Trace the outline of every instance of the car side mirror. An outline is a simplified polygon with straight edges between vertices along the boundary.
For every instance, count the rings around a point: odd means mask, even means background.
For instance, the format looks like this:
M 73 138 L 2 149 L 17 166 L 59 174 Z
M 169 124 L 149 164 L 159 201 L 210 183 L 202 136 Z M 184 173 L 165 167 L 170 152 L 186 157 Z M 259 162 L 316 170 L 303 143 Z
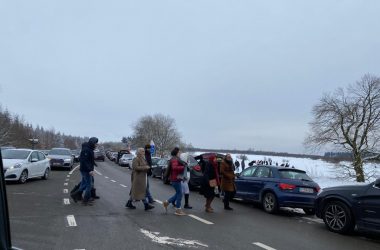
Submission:
M 374 186 L 378 188 L 380 188 L 380 178 L 378 178 L 375 182 Z
M 38 162 L 38 159 L 37 158 L 33 158 L 31 161 L 32 163 L 37 162 Z

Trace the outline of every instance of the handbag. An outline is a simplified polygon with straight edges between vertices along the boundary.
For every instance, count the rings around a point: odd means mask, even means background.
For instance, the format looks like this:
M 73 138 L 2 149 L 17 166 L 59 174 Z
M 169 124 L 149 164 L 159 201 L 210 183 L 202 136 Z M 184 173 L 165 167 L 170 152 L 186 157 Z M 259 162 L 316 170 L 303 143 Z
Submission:
M 216 187 L 217 186 L 217 182 L 216 179 L 211 179 L 213 180 L 209 180 L 209 186 L 212 187 Z

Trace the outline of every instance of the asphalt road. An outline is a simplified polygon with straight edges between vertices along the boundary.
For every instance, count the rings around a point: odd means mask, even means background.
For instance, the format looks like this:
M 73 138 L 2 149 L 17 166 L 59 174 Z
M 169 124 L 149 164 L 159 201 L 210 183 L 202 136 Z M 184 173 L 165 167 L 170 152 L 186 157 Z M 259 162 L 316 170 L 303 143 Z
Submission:
M 348 250 L 380 249 L 380 239 L 378 235 L 367 235 L 359 233 L 349 236 L 343 236 L 329 232 L 321 221 L 315 217 L 305 215 L 294 210 L 283 210 L 279 215 L 268 215 L 257 206 L 241 202 L 232 202 L 233 212 L 225 211 L 221 200 L 217 199 L 212 203 L 216 213 L 210 214 L 204 213 L 204 199 L 196 192 L 191 193 L 190 202 L 193 207 L 186 216 L 180 217 L 174 215 L 174 209 L 170 208 L 167 214 L 159 202 L 165 200 L 174 193 L 172 187 L 164 184 L 158 179 L 149 179 L 152 193 L 158 201 L 155 209 L 145 212 L 142 203 L 136 203 L 137 210 L 129 210 L 124 207 L 130 190 L 130 170 L 106 161 L 96 168 L 95 184 L 100 199 L 95 202 L 94 206 L 83 206 L 79 203 L 75 204 L 69 197 L 68 193 L 80 179 L 80 171 L 53 171 L 49 180 L 32 180 L 23 185 L 11 183 L 7 185 L 13 245 L 23 249 L 37 250 L 52 249 L 179 249 L 266 249 L 288 250 L 301 249 L 319 250 L 340 249 Z

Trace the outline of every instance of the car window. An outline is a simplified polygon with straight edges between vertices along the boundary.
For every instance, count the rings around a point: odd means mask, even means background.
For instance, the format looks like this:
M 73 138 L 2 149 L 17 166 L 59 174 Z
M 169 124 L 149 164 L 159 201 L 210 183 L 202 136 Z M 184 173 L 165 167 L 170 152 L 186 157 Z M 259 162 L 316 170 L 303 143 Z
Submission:
M 304 171 L 291 169 L 280 169 L 279 172 L 281 178 L 288 179 L 303 180 L 312 181 L 312 180 Z
M 254 174 L 254 177 L 261 178 L 271 178 L 272 176 L 272 172 L 270 168 L 266 167 L 259 167 Z
M 255 171 L 257 167 L 251 167 L 243 171 L 240 175 L 240 176 L 245 177 L 252 177 L 254 172 L 255 172 Z
M 35 159 L 39 160 L 38 153 L 36 152 L 32 152 L 31 157 L 30 155 L 29 161 L 33 160 L 31 159 Z
M 45 155 L 43 153 L 39 152 L 38 153 L 38 158 L 40 161 L 45 160 Z
M 48 153 L 51 155 L 71 155 L 71 151 L 66 149 L 53 149 Z
M 2 151 L 3 157 L 3 159 L 28 159 L 28 157 L 30 153 L 30 151 L 24 150 L 4 150 L 6 151 Z

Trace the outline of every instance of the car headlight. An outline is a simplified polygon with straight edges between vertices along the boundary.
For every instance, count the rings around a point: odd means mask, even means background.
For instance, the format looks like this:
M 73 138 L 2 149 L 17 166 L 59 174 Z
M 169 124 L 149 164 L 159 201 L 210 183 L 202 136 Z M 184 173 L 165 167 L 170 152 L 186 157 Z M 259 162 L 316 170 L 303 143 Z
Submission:
M 66 159 L 63 161 L 67 162 L 71 162 L 71 159 Z
M 16 164 L 15 165 L 10 167 L 9 169 L 15 169 L 23 167 L 22 166 L 22 164 L 20 163 Z

